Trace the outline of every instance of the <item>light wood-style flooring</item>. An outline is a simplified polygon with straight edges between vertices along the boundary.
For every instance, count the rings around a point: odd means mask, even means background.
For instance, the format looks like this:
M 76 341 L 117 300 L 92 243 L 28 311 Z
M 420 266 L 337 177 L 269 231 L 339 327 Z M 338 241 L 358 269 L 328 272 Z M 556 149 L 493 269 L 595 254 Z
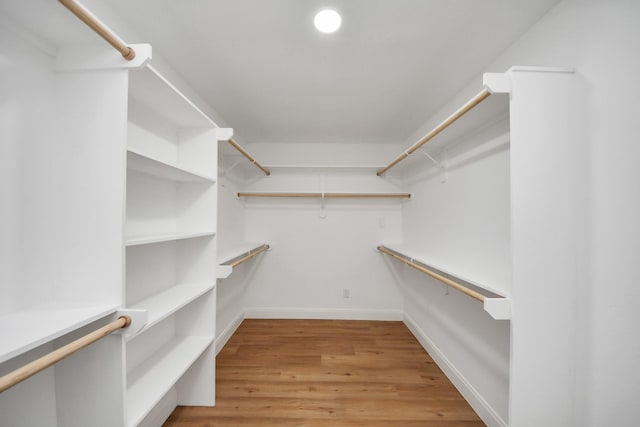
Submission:
M 405 426 L 464 427 L 485 425 L 420 345 L 402 322 L 307 320 L 245 320 L 217 357 L 217 398 L 215 407 L 178 407 L 164 425 L 172 427 L 214 426 L 253 427 L 324 426 L 401 427 Z

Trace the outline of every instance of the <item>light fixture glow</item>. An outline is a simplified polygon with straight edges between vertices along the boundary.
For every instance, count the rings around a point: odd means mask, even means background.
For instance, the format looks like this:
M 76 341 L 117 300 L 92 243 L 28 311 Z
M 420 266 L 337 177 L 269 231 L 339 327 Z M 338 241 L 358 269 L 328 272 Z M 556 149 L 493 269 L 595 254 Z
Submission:
M 338 12 L 332 9 L 323 9 L 318 12 L 315 16 L 314 20 L 314 24 L 317 30 L 323 33 L 333 33 L 339 29 L 341 25 L 342 20 Z

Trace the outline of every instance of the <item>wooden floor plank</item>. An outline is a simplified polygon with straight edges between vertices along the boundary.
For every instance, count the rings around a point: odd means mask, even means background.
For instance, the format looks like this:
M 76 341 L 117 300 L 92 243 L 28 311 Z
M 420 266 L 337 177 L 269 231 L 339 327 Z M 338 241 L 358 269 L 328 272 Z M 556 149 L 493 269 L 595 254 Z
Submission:
M 177 407 L 164 425 L 168 427 L 220 426 L 251 427 L 272 426 L 285 427 L 362 426 L 373 427 L 384 426 L 413 427 L 427 425 L 431 427 L 476 427 L 485 425 L 420 345 L 402 322 L 339 321 L 331 320 L 244 320 L 217 358 L 217 407 Z

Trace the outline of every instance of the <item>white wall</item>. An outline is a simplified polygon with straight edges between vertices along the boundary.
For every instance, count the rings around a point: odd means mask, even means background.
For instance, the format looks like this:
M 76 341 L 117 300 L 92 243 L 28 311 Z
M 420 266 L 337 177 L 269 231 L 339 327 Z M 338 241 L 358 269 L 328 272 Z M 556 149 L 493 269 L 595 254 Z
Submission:
M 0 17 L 0 107 L 0 195 L 0 233 L 2 237 L 0 245 L 0 283 L 3 296 L 0 300 L 0 313 L 14 311 L 32 303 L 35 296 L 26 294 L 19 285 L 24 279 L 21 273 L 22 253 L 22 219 L 24 212 L 24 195 L 20 190 L 29 162 L 24 159 L 30 146 L 40 138 L 37 131 L 39 120 L 45 117 L 36 105 L 48 105 L 52 84 L 53 75 L 49 72 L 50 58 L 34 49 L 29 43 L 22 39 L 22 34 L 17 27 Z M 50 288 L 43 287 L 40 297 L 45 301 L 52 296 Z
M 637 223 L 640 213 L 640 201 L 637 184 L 640 180 L 640 171 L 635 164 L 640 152 L 637 142 L 640 133 L 637 100 L 640 95 L 640 26 L 640 3 L 632 0 L 595 1 L 565 0 L 552 10 L 517 42 L 485 68 L 484 72 L 501 72 L 513 65 L 564 66 L 576 67 L 579 78 L 584 80 L 588 88 L 588 120 L 584 122 L 589 137 L 584 142 L 584 152 L 576 157 L 589 159 L 590 176 L 589 211 L 584 213 L 590 225 L 580 268 L 575 273 L 581 282 L 581 292 L 575 295 L 576 377 L 574 402 L 564 402 L 573 408 L 574 426 L 635 425 L 640 414 L 640 371 L 636 369 L 640 354 L 640 341 L 637 336 L 640 316 L 636 303 L 640 294 L 638 269 L 634 268 L 640 252 L 640 228 Z M 476 93 L 481 85 L 481 74 L 475 79 L 408 141 L 406 146 Z M 447 356 L 453 360 L 461 350 L 455 350 Z M 425 304 L 426 298 L 414 302 Z
M 380 255 L 374 250 L 379 243 L 399 241 L 401 229 L 401 211 L 403 202 L 396 200 L 326 200 L 323 207 L 320 200 L 266 199 L 251 199 L 243 201 L 246 214 L 246 238 L 250 241 L 266 242 L 272 247 L 256 267 L 245 297 L 248 316 L 275 317 L 312 317 L 335 318 L 400 319 L 402 298 L 387 269 L 380 261 Z M 358 170 L 298 169 L 273 168 L 271 176 L 253 180 L 243 188 L 250 191 L 303 192 L 398 192 L 399 188 L 375 177 L 375 169 Z M 326 144 L 254 144 L 249 150 L 264 163 L 315 165 L 340 164 L 382 164 L 385 155 L 387 159 L 393 147 L 358 144 L 350 145 Z M 350 298 L 344 298 L 344 289 L 349 290 Z
M 450 142 L 441 150 L 432 151 L 433 156 L 447 164 L 445 183 L 439 170 L 425 157 L 415 158 L 405 174 L 411 192 L 415 194 L 415 200 L 405 206 L 403 213 L 403 244 L 409 254 L 444 270 L 500 291 L 508 295 L 511 289 L 509 191 L 509 130 L 507 121 L 499 121 L 495 125 L 457 141 Z M 405 300 L 404 312 L 407 322 L 430 353 L 474 408 L 489 425 L 506 425 L 508 418 L 509 386 L 509 321 L 495 321 L 484 311 L 481 303 L 428 277 L 394 261 L 389 266 L 398 271 L 397 278 L 402 287 Z
M 236 197 L 241 179 L 238 175 L 231 172 L 227 173 L 222 164 L 222 159 L 219 163 L 218 194 L 218 254 L 223 254 L 245 242 L 245 216 L 243 204 Z M 218 280 L 217 289 L 216 334 L 216 346 L 218 351 L 233 332 L 243 318 L 244 314 L 244 295 L 247 283 L 247 275 L 255 266 L 255 260 L 237 266 L 229 277 Z

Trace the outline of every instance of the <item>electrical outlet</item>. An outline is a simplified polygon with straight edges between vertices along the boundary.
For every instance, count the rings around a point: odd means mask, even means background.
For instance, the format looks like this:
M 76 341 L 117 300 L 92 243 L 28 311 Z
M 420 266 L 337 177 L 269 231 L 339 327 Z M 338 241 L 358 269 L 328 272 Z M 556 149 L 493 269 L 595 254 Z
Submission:
M 344 289 L 343 292 L 343 298 L 347 299 L 350 298 L 350 290 L 348 289 Z

